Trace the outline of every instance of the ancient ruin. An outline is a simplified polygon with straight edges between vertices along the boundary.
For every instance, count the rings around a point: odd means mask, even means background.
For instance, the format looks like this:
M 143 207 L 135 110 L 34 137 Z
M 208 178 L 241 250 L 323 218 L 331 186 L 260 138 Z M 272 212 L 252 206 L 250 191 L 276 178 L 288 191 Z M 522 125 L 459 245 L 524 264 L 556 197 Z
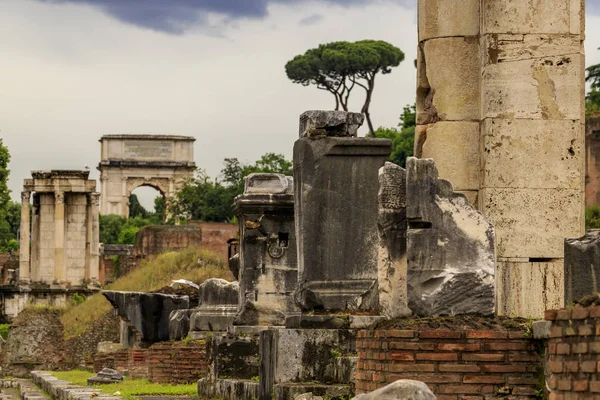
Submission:
M 25 249 L 20 252 L 19 280 L 24 283 L 37 282 L 50 285 L 83 286 L 87 283 L 97 283 L 99 274 L 99 194 L 95 192 L 97 182 L 87 179 L 90 171 L 53 170 L 51 171 L 32 171 L 32 179 L 25 180 L 22 195 L 20 248 Z M 32 194 L 33 198 L 31 217 L 29 209 Z M 28 230 L 31 222 L 31 232 Z
M 195 166 L 193 150 L 194 137 L 171 135 L 105 135 L 100 139 L 101 147 L 101 160 L 99 164 L 101 200 L 100 211 L 102 215 L 114 214 L 129 217 L 129 197 L 134 189 L 141 186 L 150 186 L 159 191 L 167 203 L 177 190 L 187 179 L 192 177 Z
M 584 119 L 584 1 L 518 2 L 466 0 L 457 5 L 455 0 L 419 0 L 419 36 L 416 156 L 435 159 L 441 178 L 448 180 L 474 204 L 496 229 L 498 313 L 508 315 L 541 316 L 545 309 L 561 306 L 565 300 L 562 285 L 553 285 L 563 277 L 563 238 L 583 235 L 584 149 L 583 123 Z M 501 293 L 519 293 L 508 297 Z

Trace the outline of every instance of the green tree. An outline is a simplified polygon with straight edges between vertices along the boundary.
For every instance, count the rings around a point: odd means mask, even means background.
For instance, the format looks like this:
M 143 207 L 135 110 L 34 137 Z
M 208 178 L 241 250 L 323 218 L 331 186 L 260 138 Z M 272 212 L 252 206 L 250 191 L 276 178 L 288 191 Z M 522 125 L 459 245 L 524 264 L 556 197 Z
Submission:
M 380 127 L 375 131 L 375 136 L 379 138 L 387 138 L 392 140 L 392 150 L 389 161 L 390 161 L 405 168 L 407 158 L 413 155 L 414 147 L 414 138 L 416 122 L 416 117 L 415 106 L 405 106 L 402 114 L 400 117 L 400 129 Z
M 195 177 L 184 184 L 176 194 L 169 207 L 170 212 L 173 216 L 177 216 L 187 219 L 224 222 L 234 220 L 232 205 L 235 197 L 244 191 L 244 177 L 252 173 L 281 173 L 287 175 L 292 175 L 292 163 L 281 154 L 267 153 L 253 164 L 242 163 L 236 158 L 225 158 L 224 167 L 221 172 L 222 181 L 210 178 L 204 170 L 197 170 Z
M 13 245 L 8 244 L 16 238 L 16 232 L 11 225 L 12 213 L 14 211 L 10 197 L 10 191 L 7 184 L 10 173 L 8 166 L 11 157 L 8 148 L 4 146 L 1 137 L 0 140 L 0 249 L 6 250 Z M 20 205 L 17 204 L 19 216 L 20 221 Z
M 139 200 L 135 194 L 131 194 L 129 197 L 129 217 L 132 218 L 139 217 L 137 216 L 144 218 L 148 217 L 149 212 L 143 207 L 139 201 Z
M 316 48 L 307 50 L 304 54 L 296 56 L 286 63 L 285 69 L 288 77 L 293 82 L 307 86 L 314 85 L 319 89 L 332 93 L 335 99 L 336 111 L 341 106 L 343 110 L 348 111 L 348 104 L 351 92 L 357 85 L 365 90 L 365 99 L 361 110 L 367 121 L 370 136 L 374 136 L 374 130 L 369 111 L 375 85 L 375 79 L 378 73 L 385 74 L 389 73 L 404 60 L 404 53 L 396 47 L 384 41 L 370 40 L 363 40 L 355 42 L 340 41 L 320 45 Z
M 163 196 L 156 196 L 154 200 L 154 216 L 161 221 L 164 220 L 164 211 L 165 205 L 164 207 L 165 202 Z

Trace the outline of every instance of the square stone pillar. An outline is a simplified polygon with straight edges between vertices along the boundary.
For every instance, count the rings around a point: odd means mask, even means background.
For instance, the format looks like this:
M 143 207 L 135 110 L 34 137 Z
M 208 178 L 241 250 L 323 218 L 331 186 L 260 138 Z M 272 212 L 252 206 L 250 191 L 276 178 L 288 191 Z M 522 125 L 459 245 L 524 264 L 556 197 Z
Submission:
M 297 287 L 298 275 L 294 215 L 293 179 L 280 174 L 267 174 L 259 173 L 246 176 L 244 193 L 235 199 L 234 207 L 240 228 L 240 269 L 239 273 L 240 291 L 240 312 L 235 322 L 239 325 L 283 325 L 287 316 L 300 313 L 294 303 L 293 294 Z
M 88 195 L 87 214 L 87 223 L 88 227 L 87 234 L 88 235 L 87 242 L 89 243 L 88 252 L 86 259 L 87 261 L 86 278 L 89 279 L 91 284 L 98 284 L 99 280 L 99 260 L 100 254 L 99 249 L 100 245 L 99 240 L 99 215 L 100 193 L 91 193 Z
M 354 137 L 364 117 L 360 114 L 338 111 L 308 111 L 301 115 L 300 139 L 295 142 L 293 153 L 296 236 L 298 243 L 299 288 L 296 295 L 296 302 L 306 311 L 313 309 L 344 310 L 349 308 L 376 309 L 378 300 L 376 285 L 378 273 L 378 173 L 391 151 L 391 141 L 387 139 L 360 138 Z
M 30 281 L 30 207 L 30 198 L 31 192 L 27 191 L 23 191 L 21 194 L 21 202 L 22 200 L 21 209 L 20 234 L 19 280 L 25 283 Z
M 55 199 L 54 210 L 54 221 L 55 225 L 54 236 L 55 249 L 54 258 L 54 276 L 56 281 L 63 282 L 66 278 L 65 248 L 64 250 L 65 242 L 65 192 L 55 192 L 54 195 Z

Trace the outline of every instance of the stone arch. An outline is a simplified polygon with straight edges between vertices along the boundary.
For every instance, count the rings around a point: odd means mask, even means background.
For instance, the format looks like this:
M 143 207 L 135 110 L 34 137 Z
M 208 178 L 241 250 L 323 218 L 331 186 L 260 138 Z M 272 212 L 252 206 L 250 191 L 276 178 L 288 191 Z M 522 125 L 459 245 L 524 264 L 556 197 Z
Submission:
M 113 214 L 129 217 L 129 197 L 133 190 L 141 186 L 149 186 L 154 188 L 162 194 L 167 204 L 184 182 L 193 176 L 195 165 L 193 158 L 193 143 L 196 139 L 192 137 L 169 135 L 105 135 L 100 139 L 101 145 L 101 160 L 99 166 L 101 186 L 101 198 L 100 211 L 102 215 Z

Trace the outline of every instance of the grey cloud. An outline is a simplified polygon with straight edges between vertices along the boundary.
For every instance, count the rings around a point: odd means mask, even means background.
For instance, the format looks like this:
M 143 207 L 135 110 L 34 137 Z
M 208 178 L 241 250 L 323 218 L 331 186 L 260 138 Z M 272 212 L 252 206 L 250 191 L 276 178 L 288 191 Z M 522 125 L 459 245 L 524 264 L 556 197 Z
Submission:
M 314 24 L 322 20 L 323 16 L 319 14 L 313 14 L 299 20 L 299 24 L 302 25 L 309 26 Z
M 68 3 L 75 4 L 86 4 L 100 9 L 109 15 L 123 22 L 150 29 L 175 34 L 184 33 L 191 25 L 201 25 L 206 23 L 206 14 L 211 13 L 220 14 L 230 19 L 249 18 L 265 18 L 268 13 L 268 5 L 272 3 L 285 4 L 301 3 L 307 0 L 167 0 L 37 0 L 45 3 L 62 4 Z M 416 0 L 324 0 L 324 2 L 348 7 L 376 2 L 382 2 L 413 6 Z

